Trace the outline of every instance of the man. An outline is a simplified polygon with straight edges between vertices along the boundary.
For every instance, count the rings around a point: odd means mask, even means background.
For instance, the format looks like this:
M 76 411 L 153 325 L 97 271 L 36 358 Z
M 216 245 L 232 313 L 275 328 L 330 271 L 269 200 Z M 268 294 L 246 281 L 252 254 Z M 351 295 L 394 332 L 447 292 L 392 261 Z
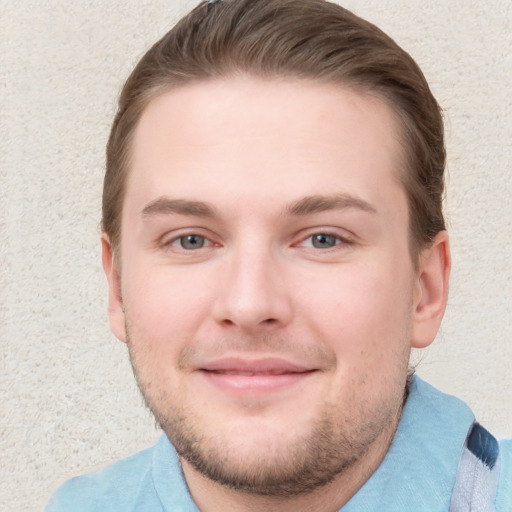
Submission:
M 414 60 L 378 29 L 338 6 L 321 0 L 227 0 L 200 4 L 143 57 L 124 86 L 108 144 L 103 203 L 103 263 L 109 284 L 109 316 L 113 333 L 127 344 L 138 385 L 165 434 L 154 447 L 97 473 L 72 480 L 58 490 L 47 510 L 284 511 L 413 511 L 512 510 L 512 444 L 495 438 L 478 424 L 466 404 L 437 391 L 413 375 L 409 367 L 410 347 L 424 348 L 433 341 L 445 310 L 450 265 L 449 244 L 441 208 L 445 157 L 441 112 Z

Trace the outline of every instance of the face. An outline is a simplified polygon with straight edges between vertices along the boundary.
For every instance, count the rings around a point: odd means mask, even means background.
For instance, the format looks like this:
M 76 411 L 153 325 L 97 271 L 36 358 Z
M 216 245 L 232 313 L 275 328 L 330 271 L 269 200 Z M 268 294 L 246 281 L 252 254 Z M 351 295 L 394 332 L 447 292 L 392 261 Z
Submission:
M 395 426 L 404 396 L 409 352 L 422 299 L 421 271 L 415 272 L 409 251 L 407 198 L 398 177 L 403 162 L 395 119 L 390 109 L 378 99 L 335 86 L 302 81 L 261 81 L 247 77 L 185 86 L 154 99 L 142 115 L 133 140 L 133 154 L 122 215 L 121 270 L 112 266 L 109 245 L 105 242 L 105 266 L 111 284 L 110 313 L 113 330 L 128 345 L 137 380 L 149 406 L 182 457 L 185 466 L 223 484 L 261 494 L 284 495 L 310 490 L 331 480 L 358 461 Z

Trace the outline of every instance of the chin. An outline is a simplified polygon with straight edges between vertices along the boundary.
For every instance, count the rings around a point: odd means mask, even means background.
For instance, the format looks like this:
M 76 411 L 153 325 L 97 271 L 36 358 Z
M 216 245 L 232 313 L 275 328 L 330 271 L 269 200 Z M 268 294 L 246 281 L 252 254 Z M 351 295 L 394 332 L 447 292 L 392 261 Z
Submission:
M 247 417 L 232 421 L 214 421 L 206 422 L 190 415 L 175 412 L 164 417 L 153 410 L 159 423 L 182 459 L 197 471 L 209 479 L 231 489 L 236 489 L 254 495 L 283 497 L 311 492 L 329 483 L 347 471 L 366 454 L 368 450 L 391 425 L 393 415 L 388 415 L 375 422 L 375 417 L 365 425 L 336 421 L 332 417 L 332 404 L 324 404 L 324 412 L 315 420 L 302 414 L 287 421 L 276 421 L 275 417 Z

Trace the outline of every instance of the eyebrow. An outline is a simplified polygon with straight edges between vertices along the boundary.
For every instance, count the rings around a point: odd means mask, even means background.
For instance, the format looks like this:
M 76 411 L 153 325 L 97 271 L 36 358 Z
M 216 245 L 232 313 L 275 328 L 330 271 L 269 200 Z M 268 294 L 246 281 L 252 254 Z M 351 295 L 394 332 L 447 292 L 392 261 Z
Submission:
M 349 194 L 342 193 L 331 195 L 317 195 L 307 196 L 291 203 L 284 210 L 285 215 L 302 216 L 318 213 L 330 210 L 340 210 L 353 208 L 374 214 L 378 212 L 371 204 L 364 200 Z M 145 206 L 141 213 L 143 217 L 149 217 L 157 215 L 175 214 L 208 218 L 214 218 L 219 217 L 216 208 L 205 202 L 192 200 L 178 199 L 173 199 L 166 197 L 161 197 L 152 201 Z
M 180 199 L 173 199 L 165 197 L 160 197 L 147 204 L 143 209 L 141 213 L 143 217 L 149 217 L 157 215 L 174 214 L 209 218 L 213 218 L 218 216 L 216 209 L 211 205 L 205 202 L 199 201 Z
M 285 210 L 286 214 L 297 216 L 302 216 L 332 210 L 340 210 L 352 208 L 358 209 L 368 213 L 376 214 L 377 210 L 368 202 L 362 199 L 349 194 L 342 193 L 331 195 L 313 195 L 302 198 L 288 205 Z

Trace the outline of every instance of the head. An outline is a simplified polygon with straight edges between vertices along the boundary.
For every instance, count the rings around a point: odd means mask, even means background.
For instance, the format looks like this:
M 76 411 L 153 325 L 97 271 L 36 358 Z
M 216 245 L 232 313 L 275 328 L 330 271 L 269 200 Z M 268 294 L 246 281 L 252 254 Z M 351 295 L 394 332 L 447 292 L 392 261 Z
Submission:
M 440 111 L 416 63 L 380 30 L 338 6 L 319 0 L 235 0 L 199 5 L 144 56 L 125 84 L 108 144 L 103 213 L 103 260 L 110 287 L 110 319 L 113 332 L 128 345 L 135 374 L 149 407 L 180 454 L 189 485 L 198 474 L 222 486 L 253 494 L 286 497 L 308 493 L 363 467 L 365 476 L 378 465 L 391 441 L 405 396 L 410 346 L 427 346 L 435 337 L 446 303 L 449 256 L 441 209 L 444 157 Z

